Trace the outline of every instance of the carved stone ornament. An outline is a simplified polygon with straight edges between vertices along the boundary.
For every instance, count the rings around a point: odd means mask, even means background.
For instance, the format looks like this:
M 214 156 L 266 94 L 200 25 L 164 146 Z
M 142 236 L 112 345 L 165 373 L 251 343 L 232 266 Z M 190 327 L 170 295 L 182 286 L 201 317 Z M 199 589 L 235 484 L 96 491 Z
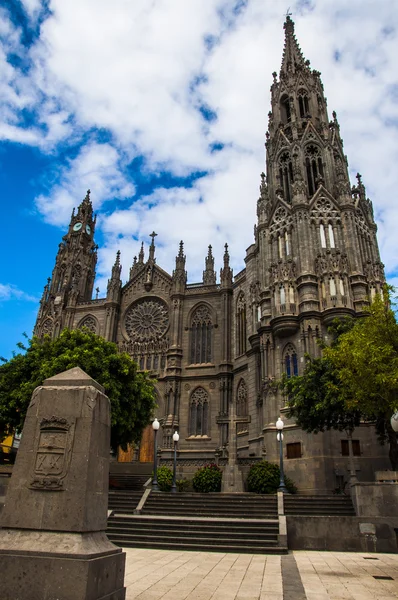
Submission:
M 126 331 L 131 340 L 138 341 L 147 341 L 156 340 L 163 336 L 167 330 L 169 325 L 169 319 L 167 307 L 160 299 L 146 299 L 137 302 L 130 307 L 126 313 L 125 320 L 125 325 Z
M 35 459 L 32 476 L 29 488 L 44 491 L 63 491 L 65 478 L 68 472 L 72 450 L 74 433 L 74 422 L 69 420 L 55 416 L 47 418 L 43 418 L 40 423 L 40 432 L 36 443 L 35 454 Z

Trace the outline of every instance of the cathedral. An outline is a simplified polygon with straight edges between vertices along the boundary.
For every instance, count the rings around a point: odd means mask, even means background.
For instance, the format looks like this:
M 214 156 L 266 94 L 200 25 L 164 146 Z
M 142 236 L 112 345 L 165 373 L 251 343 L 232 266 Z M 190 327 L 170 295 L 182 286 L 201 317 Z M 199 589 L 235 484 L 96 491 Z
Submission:
M 288 15 L 284 24 L 285 40 L 280 74 L 273 72 L 268 130 L 266 134 L 266 172 L 261 174 L 254 242 L 246 249 L 245 268 L 234 276 L 230 264 L 227 244 L 218 281 L 211 246 L 205 259 L 202 283 L 187 283 L 186 258 L 182 241 L 178 249 L 173 273 L 166 273 L 156 261 L 155 231 L 146 257 L 143 248 L 130 267 L 128 281 L 122 284 L 119 251 L 108 282 L 106 298 L 93 298 L 97 252 L 94 236 L 96 223 L 89 192 L 71 218 L 69 229 L 60 243 L 52 276 L 45 287 L 34 334 L 57 337 L 62 329 L 85 327 L 111 341 L 157 378 L 157 416 L 161 424 L 159 443 L 162 460 L 171 460 L 174 430 L 180 433 L 178 461 L 183 473 L 191 473 L 205 463 L 227 460 L 229 450 L 236 452 L 237 462 L 243 473 L 253 461 L 263 458 L 277 463 L 279 454 L 275 423 L 280 414 L 285 421 L 284 444 L 286 471 L 302 493 L 329 492 L 341 486 L 348 477 L 348 443 L 346 434 L 333 431 L 315 435 L 305 433 L 286 417 L 285 400 L 277 384 L 283 373 L 290 377 L 303 372 L 306 354 L 320 356 L 319 340 L 328 341 L 328 326 L 335 317 L 361 315 L 384 282 L 383 265 L 380 260 L 373 210 L 360 174 L 351 188 L 336 112 L 330 121 L 320 73 L 310 67 L 296 40 L 293 21 Z M 364 424 L 353 432 L 354 468 L 359 480 L 374 480 L 374 471 L 388 465 L 386 450 L 379 446 L 372 426 Z M 133 460 L 146 460 L 152 446 L 148 427 Z

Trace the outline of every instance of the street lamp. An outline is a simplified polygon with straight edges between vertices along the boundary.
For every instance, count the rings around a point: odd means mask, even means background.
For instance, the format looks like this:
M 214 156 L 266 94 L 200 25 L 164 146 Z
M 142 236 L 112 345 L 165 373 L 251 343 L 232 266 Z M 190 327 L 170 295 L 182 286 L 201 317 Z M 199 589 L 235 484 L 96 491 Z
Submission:
M 289 493 L 285 485 L 284 477 L 283 458 L 283 433 L 284 423 L 280 417 L 279 417 L 276 423 L 276 427 L 278 431 L 277 436 L 277 440 L 279 441 L 280 453 L 280 483 L 277 491 L 284 493 Z
M 152 427 L 154 432 L 154 473 L 152 483 L 152 490 L 155 491 L 159 491 L 158 483 L 157 478 L 157 433 L 159 429 L 160 425 L 160 424 L 156 417 L 152 423 Z
M 398 433 L 398 411 L 397 411 L 392 415 L 391 420 L 391 425 L 394 432 Z
M 173 434 L 174 448 L 174 453 L 173 474 L 173 478 L 171 490 L 172 494 L 177 492 L 176 479 L 176 468 L 177 444 L 179 440 L 179 435 L 177 431 Z

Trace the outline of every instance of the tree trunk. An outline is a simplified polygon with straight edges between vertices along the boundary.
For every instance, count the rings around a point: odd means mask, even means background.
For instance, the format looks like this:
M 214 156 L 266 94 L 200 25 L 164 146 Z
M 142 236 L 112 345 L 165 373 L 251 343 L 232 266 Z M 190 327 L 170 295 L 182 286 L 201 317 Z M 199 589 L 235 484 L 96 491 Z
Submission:
M 389 457 L 392 469 L 393 470 L 398 470 L 398 434 L 393 430 L 389 419 L 386 419 L 386 428 L 388 437 L 389 445 Z

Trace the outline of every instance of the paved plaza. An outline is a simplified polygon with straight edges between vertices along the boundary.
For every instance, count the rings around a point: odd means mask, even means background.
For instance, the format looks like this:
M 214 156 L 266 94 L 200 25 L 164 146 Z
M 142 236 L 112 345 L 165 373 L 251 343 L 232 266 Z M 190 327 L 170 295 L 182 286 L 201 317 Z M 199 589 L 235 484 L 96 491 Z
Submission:
M 285 556 L 194 552 L 136 549 L 125 549 L 127 557 L 125 583 L 127 590 L 126 600 L 328 600 L 392 600 L 398 598 L 398 555 L 332 552 L 297 551 Z

